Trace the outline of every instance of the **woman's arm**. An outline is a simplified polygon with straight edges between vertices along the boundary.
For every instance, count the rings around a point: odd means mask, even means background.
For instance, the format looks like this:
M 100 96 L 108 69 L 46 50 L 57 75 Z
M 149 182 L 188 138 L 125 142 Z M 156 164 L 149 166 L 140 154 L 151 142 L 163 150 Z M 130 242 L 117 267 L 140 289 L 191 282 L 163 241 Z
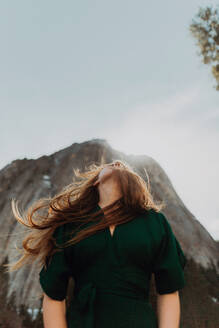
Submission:
M 174 291 L 176 292 L 161 295 L 157 293 L 157 306 L 158 326 L 160 328 L 179 328 L 180 318 L 180 302 L 179 295 L 178 291 Z
M 65 315 L 66 311 L 66 305 L 65 300 L 61 301 L 54 300 L 44 293 L 43 302 L 43 307 L 42 305 L 43 311 L 43 318 L 44 328 L 67 328 L 67 324 Z

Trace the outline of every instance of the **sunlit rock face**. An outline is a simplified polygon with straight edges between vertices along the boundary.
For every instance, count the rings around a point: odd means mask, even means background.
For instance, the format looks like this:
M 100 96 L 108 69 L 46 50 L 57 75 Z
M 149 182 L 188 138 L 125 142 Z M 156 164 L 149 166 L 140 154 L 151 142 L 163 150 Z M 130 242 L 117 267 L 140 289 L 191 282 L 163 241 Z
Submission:
M 97 164 L 108 163 L 116 159 L 124 160 L 128 163 L 146 180 L 145 169 L 146 169 L 150 179 L 151 190 L 155 200 L 164 200 L 167 206 L 162 210 L 169 221 L 174 232 L 179 240 L 187 258 L 192 260 L 198 265 L 204 269 L 210 269 L 214 271 L 216 276 L 219 272 L 219 249 L 218 244 L 188 209 L 176 193 L 170 180 L 159 164 L 151 157 L 144 155 L 140 156 L 128 155 L 111 148 L 109 144 L 104 139 L 93 139 L 93 140 L 81 143 L 76 143 L 49 156 L 43 156 L 35 160 L 31 159 L 16 160 L 5 166 L 0 172 L 0 246 L 1 250 L 0 257 L 0 263 L 1 265 L 8 260 L 12 263 L 15 259 L 15 245 L 21 247 L 21 242 L 26 231 L 26 229 L 18 223 L 13 216 L 10 201 L 12 197 L 20 200 L 21 209 L 25 209 L 36 200 L 42 197 L 55 194 L 64 186 L 72 182 L 74 178 L 73 168 L 78 168 L 83 170 L 89 165 L 93 163 Z M 41 290 L 38 279 L 38 269 L 35 263 L 32 266 L 24 267 L 13 273 L 7 274 L 7 286 L 5 295 L 4 295 L 6 303 L 10 301 L 12 297 L 15 305 L 18 309 L 22 304 L 28 309 L 28 313 L 35 318 L 37 311 L 41 304 L 40 296 Z M 214 304 L 218 302 L 214 295 L 208 295 Z M 145 153 L 144 148 L 141 153 Z

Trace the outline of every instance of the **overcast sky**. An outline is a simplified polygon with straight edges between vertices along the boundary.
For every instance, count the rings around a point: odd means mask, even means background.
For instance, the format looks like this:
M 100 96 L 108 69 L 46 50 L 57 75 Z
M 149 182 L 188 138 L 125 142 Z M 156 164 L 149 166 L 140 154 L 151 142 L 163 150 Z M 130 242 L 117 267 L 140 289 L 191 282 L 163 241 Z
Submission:
M 37 158 L 43 155 L 49 155 L 76 142 L 81 142 L 96 138 L 106 139 L 112 147 L 127 154 L 143 154 L 151 156 L 161 165 L 168 175 L 176 191 L 187 207 L 206 228 L 214 238 L 219 240 L 219 203 L 218 199 L 219 167 L 219 93 L 214 88 L 215 82 L 212 76 L 210 67 L 202 64 L 196 44 L 189 31 L 189 27 L 200 6 L 205 7 L 211 5 L 216 8 L 217 1 L 205 1 L 197 0 L 177 1 L 171 0 L 155 2 L 122 0 L 74 1 L 11 0 L 0 2 L 0 30 L 1 44 L 0 61 L 1 65 L 0 76 L 0 146 L 1 152 L 0 169 L 13 160 L 25 158 Z

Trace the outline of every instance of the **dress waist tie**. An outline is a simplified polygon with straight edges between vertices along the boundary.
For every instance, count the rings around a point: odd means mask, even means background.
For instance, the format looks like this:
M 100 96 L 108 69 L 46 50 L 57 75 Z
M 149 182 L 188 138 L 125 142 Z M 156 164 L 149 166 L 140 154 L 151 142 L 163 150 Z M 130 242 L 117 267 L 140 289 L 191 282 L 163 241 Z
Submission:
M 93 282 L 89 282 L 85 284 L 84 284 L 79 290 L 77 294 L 77 304 L 83 318 L 83 324 L 84 322 L 83 328 L 93 328 L 94 326 L 94 311 L 96 292 L 96 287 L 94 283 Z
M 124 290 L 123 292 L 116 290 L 114 293 L 111 288 L 97 286 L 95 282 L 89 281 L 85 283 L 79 288 L 77 286 L 75 295 L 77 306 L 79 309 L 83 322 L 83 328 L 93 328 L 94 326 L 94 316 L 95 300 L 97 292 L 112 293 L 119 295 L 126 296 L 134 298 L 143 300 L 148 303 L 148 296 L 144 290 L 137 289 L 135 285 L 134 287 L 133 285 L 131 289 Z

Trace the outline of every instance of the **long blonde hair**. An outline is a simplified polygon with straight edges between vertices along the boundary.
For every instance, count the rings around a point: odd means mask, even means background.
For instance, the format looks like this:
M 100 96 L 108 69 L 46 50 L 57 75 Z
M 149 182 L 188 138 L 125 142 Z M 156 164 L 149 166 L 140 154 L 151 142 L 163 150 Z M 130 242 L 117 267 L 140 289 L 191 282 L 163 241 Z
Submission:
M 104 217 L 108 219 L 104 221 L 101 215 L 101 210 L 93 212 L 92 210 L 97 204 L 99 200 L 99 193 L 97 187 L 93 185 L 98 178 L 100 172 L 107 164 L 103 164 L 99 166 L 95 164 L 90 165 L 85 172 L 80 172 L 79 169 L 73 170 L 75 174 L 79 179 L 66 186 L 57 194 L 52 197 L 42 198 L 34 202 L 27 210 L 25 214 L 21 215 L 18 206 L 18 200 L 12 199 L 11 204 L 13 213 L 16 220 L 31 230 L 25 237 L 22 242 L 23 249 L 16 248 L 22 255 L 19 260 L 14 263 L 3 264 L 8 268 L 7 272 L 16 270 L 28 262 L 39 261 L 40 265 L 46 265 L 46 259 L 57 251 L 54 246 L 56 245 L 53 235 L 56 228 L 66 223 L 75 222 L 81 223 L 80 227 L 89 222 L 96 222 L 89 227 L 84 229 L 80 229 L 74 237 L 66 242 L 63 247 L 74 244 L 94 233 L 98 231 L 106 228 L 110 225 L 117 225 L 128 221 L 134 218 L 138 213 L 142 213 L 148 210 L 153 209 L 158 212 L 163 208 L 164 204 L 163 202 L 155 204 L 150 191 L 150 182 L 147 174 L 148 183 L 141 177 L 137 174 L 131 166 L 119 160 L 115 160 L 121 164 L 119 168 L 114 171 L 115 175 L 119 182 L 121 189 L 122 197 L 104 208 Z

